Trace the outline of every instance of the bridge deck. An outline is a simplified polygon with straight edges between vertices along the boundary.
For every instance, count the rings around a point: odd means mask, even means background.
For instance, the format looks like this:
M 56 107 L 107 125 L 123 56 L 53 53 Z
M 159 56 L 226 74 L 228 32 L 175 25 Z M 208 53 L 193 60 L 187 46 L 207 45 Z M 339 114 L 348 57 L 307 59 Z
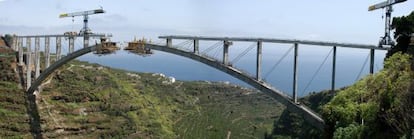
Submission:
M 300 44 L 313 45 L 324 46 L 328 46 L 333 47 L 331 46 L 342 47 L 354 48 L 365 49 L 386 50 L 390 49 L 388 48 L 384 48 L 373 45 L 362 44 L 346 43 L 328 42 L 320 41 L 300 40 L 292 39 L 287 39 L 267 38 L 262 38 L 232 37 L 217 37 L 199 36 L 195 36 L 175 35 L 171 35 L 169 36 L 161 36 L 158 38 L 165 39 L 179 39 L 198 40 L 202 40 L 221 41 L 225 41 L 223 40 L 232 41 L 242 41 L 255 42 L 262 41 L 260 42 L 279 43 L 286 43 L 293 44 L 295 43 Z
M 67 37 L 71 36 L 76 37 L 82 37 L 85 35 L 79 34 L 72 35 L 58 34 L 54 34 L 50 35 L 28 35 L 16 36 L 22 38 L 27 38 L 42 37 Z M 108 34 L 110 35 L 106 34 L 90 34 L 87 36 L 92 37 L 112 37 L 112 35 Z

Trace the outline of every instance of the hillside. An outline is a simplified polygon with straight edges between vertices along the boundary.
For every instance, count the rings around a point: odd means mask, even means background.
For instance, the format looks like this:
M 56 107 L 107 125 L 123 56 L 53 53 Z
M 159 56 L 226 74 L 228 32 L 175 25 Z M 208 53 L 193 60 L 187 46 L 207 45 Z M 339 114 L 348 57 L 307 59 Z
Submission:
M 41 131 L 40 136 L 44 138 L 170 138 L 262 138 L 271 131 L 274 121 L 279 119 L 284 107 L 265 95 L 255 91 L 229 84 L 203 81 L 191 82 L 176 81 L 161 74 L 143 73 L 138 73 L 108 68 L 100 65 L 77 61 L 73 61 L 61 68 L 45 81 L 39 95 L 33 100 L 32 94 L 27 95 L 20 85 L 16 60 L 15 52 L 7 47 L 1 47 L 0 52 L 0 96 L 0 116 L 0 138 L 31 138 L 37 131 Z M 31 105 L 34 101 L 38 105 Z
M 86 62 L 74 61 L 61 68 L 45 81 L 36 100 L 37 106 L 29 105 L 32 100 L 24 92 L 20 85 L 16 65 L 15 52 L 6 47 L 2 47 L 0 60 L 1 64 L 0 101 L 1 126 L 0 137 L 11 138 L 30 138 L 32 134 L 40 129 L 41 138 L 61 138 L 65 137 L 74 138 L 175 138 L 264 138 L 271 133 L 274 124 L 280 124 L 285 119 L 293 119 L 287 116 L 283 106 L 265 95 L 255 91 L 229 84 L 203 81 L 195 82 L 172 81 L 171 79 L 160 74 L 144 73 L 138 73 L 114 69 L 95 64 L 91 64 Z M 292 120 L 301 120 L 300 116 Z M 284 117 L 279 123 L 280 115 Z M 31 115 L 34 121 L 30 123 Z M 33 110 L 29 107 L 39 108 Z
M 186 82 L 178 81 L 173 83 L 165 77 L 159 74 L 143 73 L 137 73 L 113 69 L 94 64 L 76 61 L 68 64 L 46 81 L 38 101 L 43 136 L 49 138 L 62 137 L 85 138 L 107 137 L 132 138 L 224 138 L 228 136 L 232 138 L 263 138 L 265 134 L 271 130 L 273 121 L 277 120 L 284 108 L 269 97 L 249 89 L 242 88 L 232 85 L 220 83 L 200 82 Z
M 30 137 L 29 117 L 27 113 L 26 106 L 26 97 L 23 90 L 19 84 L 17 76 L 16 65 L 16 59 L 14 55 L 14 51 L 6 47 L 0 46 L 0 118 L 0 138 L 3 137 L 19 138 L 26 137 Z
M 392 28 L 395 29 L 394 38 L 397 42 L 397 45 L 391 47 L 386 56 L 384 63 L 384 69 L 375 74 L 368 76 L 352 85 L 346 89 L 338 93 L 332 100 L 322 107 L 322 112 L 328 126 L 327 133 L 328 137 L 339 138 L 413 138 L 414 134 L 414 81 L 414 50 L 413 43 L 409 41 L 414 32 L 414 12 L 407 16 L 395 17 L 392 22 Z

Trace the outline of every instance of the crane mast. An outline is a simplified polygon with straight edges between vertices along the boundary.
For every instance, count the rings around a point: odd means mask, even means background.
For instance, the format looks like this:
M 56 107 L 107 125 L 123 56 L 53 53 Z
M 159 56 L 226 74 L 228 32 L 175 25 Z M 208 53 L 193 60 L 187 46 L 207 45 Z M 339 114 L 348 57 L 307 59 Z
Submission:
M 106 12 L 102 9 L 98 9 L 94 10 L 84 11 L 81 12 L 65 13 L 59 15 L 60 18 L 70 17 L 74 18 L 76 16 L 83 16 L 84 18 L 83 22 L 84 24 L 83 28 L 80 30 L 79 35 L 83 35 L 84 37 L 84 47 L 88 47 L 89 43 L 89 35 L 92 34 L 93 34 L 91 30 L 88 26 L 89 15 L 105 13 Z
M 371 6 L 369 6 L 368 11 L 371 11 L 384 8 L 386 9 L 385 18 L 385 33 L 384 35 L 379 42 L 379 47 L 383 47 L 385 45 L 394 46 L 395 44 L 395 42 L 391 39 L 390 35 L 391 29 L 391 14 L 393 10 L 392 7 L 392 5 L 406 1 L 408 0 L 388 0 Z

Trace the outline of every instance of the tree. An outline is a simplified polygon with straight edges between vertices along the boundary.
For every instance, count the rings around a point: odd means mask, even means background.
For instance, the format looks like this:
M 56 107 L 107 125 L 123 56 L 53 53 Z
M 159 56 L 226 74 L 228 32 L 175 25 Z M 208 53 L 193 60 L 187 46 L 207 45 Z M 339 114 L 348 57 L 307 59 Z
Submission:
M 394 29 L 395 29 L 394 38 L 396 39 L 397 43 L 397 45 L 393 46 L 388 52 L 386 56 L 386 58 L 390 57 L 391 56 L 395 53 L 400 51 L 404 53 L 407 53 L 414 54 L 414 51 L 411 47 L 409 50 L 408 46 L 410 42 L 410 36 L 413 32 L 414 34 L 414 13 L 413 11 L 410 15 L 406 16 L 398 17 L 394 17 L 392 23 L 391 28 Z
M 414 73 L 411 69 L 411 56 L 407 54 L 403 54 L 398 52 L 388 58 L 384 63 L 384 69 L 378 73 L 366 77 L 344 90 L 339 92 L 329 103 L 323 106 L 322 114 L 327 123 L 333 123 L 331 128 L 336 129 L 331 134 L 335 138 L 399 138 L 409 133 L 413 127 L 414 119 L 414 112 L 412 110 L 414 103 L 414 95 L 410 89 L 411 84 L 413 83 Z
M 13 42 L 13 36 L 9 34 L 7 34 L 3 37 L 2 37 L 4 40 L 6 44 L 6 45 L 10 47 L 10 46 Z

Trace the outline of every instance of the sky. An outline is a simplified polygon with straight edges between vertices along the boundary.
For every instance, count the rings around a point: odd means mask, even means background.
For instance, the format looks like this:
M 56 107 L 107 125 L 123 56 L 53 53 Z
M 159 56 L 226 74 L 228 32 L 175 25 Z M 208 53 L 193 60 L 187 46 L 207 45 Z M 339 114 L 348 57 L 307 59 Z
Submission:
M 90 16 L 89 25 L 93 32 L 110 33 L 114 36 L 112 40 L 120 42 L 132 40 L 136 36 L 156 39 L 158 35 L 182 35 L 215 36 L 262 37 L 275 38 L 298 39 L 329 41 L 370 44 L 377 44 L 380 36 L 384 35 L 384 21 L 382 17 L 385 11 L 381 9 L 374 11 L 368 12 L 368 6 L 381 2 L 383 0 L 311 0 L 289 0 L 285 1 L 275 0 L 0 0 L 0 34 L 15 33 L 20 35 L 51 34 L 59 34 L 70 30 L 79 31 L 82 27 L 82 17 L 68 18 L 58 18 L 60 13 L 82 11 L 102 8 L 107 12 L 103 14 Z M 393 16 L 409 15 L 414 9 L 414 1 L 409 0 L 394 6 Z

